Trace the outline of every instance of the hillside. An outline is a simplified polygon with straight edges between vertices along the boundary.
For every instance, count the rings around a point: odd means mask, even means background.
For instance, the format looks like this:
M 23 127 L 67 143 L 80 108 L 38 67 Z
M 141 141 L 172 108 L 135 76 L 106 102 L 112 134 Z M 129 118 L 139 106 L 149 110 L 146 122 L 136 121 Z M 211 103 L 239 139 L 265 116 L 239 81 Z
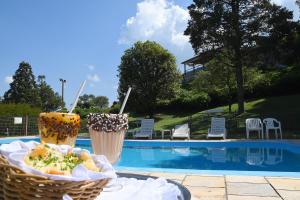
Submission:
M 300 95 L 293 95 L 289 96 L 283 96 L 260 99 L 252 101 L 246 102 L 245 107 L 245 113 L 239 116 L 235 116 L 234 114 L 228 114 L 228 106 L 218 107 L 224 109 L 225 113 L 220 116 L 226 116 L 226 124 L 229 134 L 229 138 L 245 138 L 245 119 L 251 117 L 258 117 L 262 118 L 271 117 L 275 118 L 281 121 L 284 134 L 285 138 L 300 138 Z M 177 114 L 164 113 L 155 115 L 155 129 L 159 136 L 160 130 L 167 129 L 172 129 L 175 125 L 189 122 L 191 125 L 192 139 L 202 139 L 206 137 L 207 129 L 210 124 L 210 119 L 211 115 L 206 114 L 204 110 L 203 112 L 185 113 L 175 113 Z M 237 111 L 237 106 L 235 103 L 233 106 L 233 112 Z M 136 119 L 132 117 L 130 121 L 134 121 Z

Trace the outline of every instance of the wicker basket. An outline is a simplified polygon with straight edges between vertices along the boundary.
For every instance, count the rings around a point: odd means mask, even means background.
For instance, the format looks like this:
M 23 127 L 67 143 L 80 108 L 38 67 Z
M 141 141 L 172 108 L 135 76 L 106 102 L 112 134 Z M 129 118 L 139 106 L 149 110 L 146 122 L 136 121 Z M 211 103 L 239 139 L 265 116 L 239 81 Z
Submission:
M 99 180 L 95 181 L 80 181 L 76 182 L 72 181 L 56 180 L 52 180 L 46 177 L 40 176 L 35 175 L 26 173 L 18 168 L 10 165 L 4 157 L 0 154 L 0 199 L 11 200 L 57 200 L 62 199 L 63 194 L 67 194 L 75 200 L 91 200 L 96 198 L 101 192 L 108 181 L 108 179 Z

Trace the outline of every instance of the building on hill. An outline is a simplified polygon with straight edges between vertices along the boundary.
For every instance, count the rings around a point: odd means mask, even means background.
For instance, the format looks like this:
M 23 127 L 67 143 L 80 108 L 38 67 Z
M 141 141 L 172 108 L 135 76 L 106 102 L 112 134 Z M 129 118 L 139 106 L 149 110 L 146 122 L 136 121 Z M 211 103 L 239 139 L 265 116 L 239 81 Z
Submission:
M 185 65 L 184 66 L 183 82 L 185 83 L 189 82 L 194 79 L 198 71 L 204 70 L 205 68 L 204 64 L 205 64 L 211 60 L 216 53 L 218 53 L 219 50 L 210 50 L 212 51 L 207 51 L 199 54 L 189 59 L 182 62 L 181 64 Z
M 199 60 L 199 55 L 198 55 L 180 63 L 184 65 L 183 82 L 186 83 L 192 81 L 195 77 L 198 71 L 200 71 L 204 69 L 204 67 Z

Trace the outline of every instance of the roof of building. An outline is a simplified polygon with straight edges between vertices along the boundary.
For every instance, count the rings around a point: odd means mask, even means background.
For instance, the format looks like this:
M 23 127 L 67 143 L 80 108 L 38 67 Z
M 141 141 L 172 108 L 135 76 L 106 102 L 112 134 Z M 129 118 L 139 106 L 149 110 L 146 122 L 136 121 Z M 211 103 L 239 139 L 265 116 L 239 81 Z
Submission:
M 187 60 L 186 60 L 181 63 L 182 64 L 189 66 L 202 65 L 203 65 L 211 60 L 215 55 L 215 54 L 219 52 L 219 49 L 215 49 L 217 50 L 212 50 L 204 52 L 201 53 Z

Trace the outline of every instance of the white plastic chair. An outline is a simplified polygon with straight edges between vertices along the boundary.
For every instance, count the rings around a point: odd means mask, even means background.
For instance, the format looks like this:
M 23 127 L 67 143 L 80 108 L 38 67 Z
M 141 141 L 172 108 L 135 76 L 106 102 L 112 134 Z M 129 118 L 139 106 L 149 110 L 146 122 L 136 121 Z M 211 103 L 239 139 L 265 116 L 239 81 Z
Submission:
M 278 132 L 276 131 L 279 131 L 280 137 L 282 140 L 282 132 L 281 125 L 280 121 L 277 120 L 273 118 L 267 118 L 263 120 L 264 125 L 265 123 L 266 133 L 266 138 L 269 139 L 269 130 L 274 130 L 275 132 L 275 136 L 277 140 L 278 138 Z
M 246 162 L 250 165 L 257 166 L 261 166 L 264 162 L 264 148 L 247 148 L 247 153 Z
M 261 119 L 257 118 L 249 118 L 247 119 L 246 120 L 246 129 L 247 139 L 249 139 L 249 135 L 250 131 L 257 131 L 258 133 L 259 138 L 264 138 L 263 133 L 263 125 Z
M 212 117 L 211 120 L 211 127 L 212 128 L 208 129 L 208 133 L 207 138 L 212 137 L 223 137 L 223 139 L 226 139 L 227 131 L 225 125 L 225 118 L 220 118 Z
M 188 125 L 188 123 L 180 125 L 176 125 L 174 129 L 172 129 L 171 139 L 176 138 L 185 138 L 190 139 L 190 129 Z
M 141 122 L 141 127 L 133 133 L 133 137 L 136 138 L 141 137 L 145 137 L 151 139 L 152 139 L 152 136 L 154 132 L 154 119 L 142 119 Z
M 279 148 L 274 148 L 276 149 L 272 148 L 268 148 L 267 150 L 267 154 L 265 162 L 268 165 L 276 165 L 282 162 L 283 160 L 283 149 Z

